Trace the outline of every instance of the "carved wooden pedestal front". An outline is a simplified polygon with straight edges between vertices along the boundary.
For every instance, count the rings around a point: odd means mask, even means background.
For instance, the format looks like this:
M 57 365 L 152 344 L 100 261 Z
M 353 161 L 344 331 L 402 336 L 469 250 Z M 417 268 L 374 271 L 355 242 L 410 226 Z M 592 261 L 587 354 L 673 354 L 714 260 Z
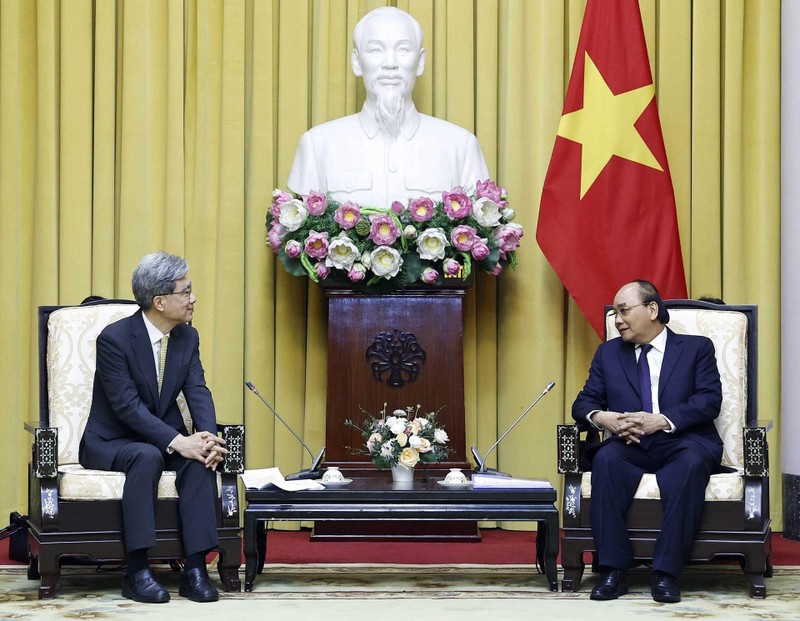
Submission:
M 347 475 L 392 477 L 389 470 L 378 470 L 363 452 L 364 440 L 359 431 L 343 423 L 348 418 L 360 426 L 366 416 L 362 409 L 377 417 L 386 402 L 387 414 L 398 408 L 421 405 L 421 412 L 438 411 L 437 422 L 445 427 L 450 439 L 447 445 L 452 449 L 448 461 L 439 464 L 417 465 L 414 477 L 443 476 L 450 467 L 469 468 L 466 458 L 463 353 L 463 301 L 465 290 L 462 286 L 453 288 L 406 290 L 381 296 L 363 294 L 344 289 L 325 289 L 328 300 L 328 368 L 326 434 L 326 465 L 339 466 Z M 448 539 L 458 538 L 469 539 L 477 538 L 476 523 L 437 523 L 429 525 Z M 392 522 L 382 522 L 382 534 L 375 531 L 376 525 L 364 526 L 363 536 L 367 538 L 393 536 L 407 537 L 408 525 L 395 535 L 391 535 Z M 329 533 L 327 529 L 358 528 L 358 523 L 318 523 L 315 528 L 315 539 Z M 437 533 L 427 530 L 426 537 L 436 537 Z

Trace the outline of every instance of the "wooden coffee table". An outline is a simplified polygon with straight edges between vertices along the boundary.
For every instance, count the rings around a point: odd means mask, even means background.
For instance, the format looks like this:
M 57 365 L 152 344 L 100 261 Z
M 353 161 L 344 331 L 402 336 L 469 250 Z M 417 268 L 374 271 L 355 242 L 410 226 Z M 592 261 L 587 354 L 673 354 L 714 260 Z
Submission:
M 538 523 L 536 546 L 533 557 L 546 575 L 550 591 L 557 591 L 558 514 L 555 489 L 496 489 L 446 488 L 438 484 L 441 478 L 432 478 L 407 484 L 393 483 L 386 478 L 356 478 L 349 486 L 313 491 L 287 492 L 275 487 L 265 490 L 247 490 L 245 496 L 247 506 L 244 511 L 244 552 L 246 560 L 245 591 L 252 591 L 256 575 L 262 571 L 266 555 L 266 521 L 358 520 L 364 521 L 409 520 L 533 521 Z

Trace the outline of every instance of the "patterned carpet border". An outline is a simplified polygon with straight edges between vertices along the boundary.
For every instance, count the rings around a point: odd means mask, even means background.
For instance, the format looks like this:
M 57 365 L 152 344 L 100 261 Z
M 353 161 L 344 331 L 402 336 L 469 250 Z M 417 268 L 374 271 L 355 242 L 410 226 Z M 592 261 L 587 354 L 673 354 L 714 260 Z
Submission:
M 319 618 L 356 620 L 347 611 L 367 610 L 369 601 L 394 600 L 403 606 L 422 606 L 421 610 L 437 611 L 436 619 L 483 618 L 472 610 L 502 619 L 514 609 L 520 614 L 549 611 L 562 619 L 577 618 L 577 613 L 593 617 L 593 621 L 637 619 L 658 613 L 657 619 L 711 619 L 724 614 L 727 621 L 771 620 L 800 620 L 800 567 L 778 567 L 767 583 L 768 597 L 764 600 L 749 599 L 743 573 L 734 565 L 689 567 L 681 580 L 683 602 L 672 605 L 654 604 L 649 593 L 650 571 L 638 569 L 630 574 L 630 594 L 614 602 L 591 602 L 587 596 L 594 578 L 586 575 L 578 593 L 549 592 L 546 580 L 532 565 L 424 565 L 416 569 L 408 565 L 362 564 L 355 565 L 271 564 L 257 577 L 253 593 L 221 593 L 221 601 L 209 608 L 202 606 L 203 614 L 212 613 L 220 618 L 236 618 L 240 614 L 277 613 L 287 609 L 304 613 L 293 618 Z M 182 619 L 195 614 L 199 605 L 177 596 L 179 576 L 167 567 L 156 567 L 157 576 L 172 594 L 172 601 L 165 605 L 141 605 L 120 597 L 121 573 L 117 571 L 98 573 L 88 567 L 66 567 L 55 600 L 37 600 L 38 581 L 28 580 L 25 566 L 0 567 L 0 619 L 86 619 L 126 621 L 145 611 L 150 619 Z M 467 618 L 462 609 L 470 601 Z

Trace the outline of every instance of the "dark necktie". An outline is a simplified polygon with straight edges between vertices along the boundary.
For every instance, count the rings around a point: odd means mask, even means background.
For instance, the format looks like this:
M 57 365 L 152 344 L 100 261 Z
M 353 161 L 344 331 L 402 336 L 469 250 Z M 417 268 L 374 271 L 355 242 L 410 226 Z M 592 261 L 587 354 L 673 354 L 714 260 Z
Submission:
M 647 358 L 647 353 L 654 347 L 650 344 L 646 344 L 640 346 L 640 354 L 637 364 L 642 406 L 642 411 L 648 412 L 652 412 L 652 393 L 649 364 Z

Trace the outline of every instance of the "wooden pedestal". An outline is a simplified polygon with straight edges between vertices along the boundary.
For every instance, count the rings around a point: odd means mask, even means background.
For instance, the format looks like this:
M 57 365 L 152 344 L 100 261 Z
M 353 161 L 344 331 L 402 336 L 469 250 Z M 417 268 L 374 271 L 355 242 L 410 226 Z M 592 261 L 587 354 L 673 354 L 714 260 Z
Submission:
M 408 289 L 391 294 L 375 296 L 338 288 L 326 289 L 328 300 L 328 367 L 326 433 L 326 465 L 337 466 L 348 476 L 369 476 L 392 477 L 388 470 L 378 470 L 364 453 L 364 439 L 359 431 L 343 423 L 348 418 L 361 427 L 366 416 L 362 409 L 377 418 L 386 402 L 387 414 L 398 408 L 421 405 L 420 413 L 438 410 L 437 423 L 444 426 L 449 436 L 448 446 L 452 449 L 448 461 L 424 466 L 432 476 L 442 476 L 451 467 L 469 468 L 466 458 L 463 353 L 463 300 L 466 289 L 462 286 L 434 289 Z M 441 536 L 453 540 L 454 535 L 461 539 L 479 539 L 475 523 L 454 523 L 447 534 L 442 532 L 442 522 L 435 525 Z M 326 528 L 341 525 L 317 522 L 315 536 L 330 538 Z M 414 476 L 423 476 L 421 463 Z M 357 523 L 343 524 L 352 529 Z M 386 529 L 391 529 L 391 523 L 384 522 Z M 437 533 L 426 533 L 428 537 L 436 537 Z M 371 530 L 367 537 L 377 535 Z

